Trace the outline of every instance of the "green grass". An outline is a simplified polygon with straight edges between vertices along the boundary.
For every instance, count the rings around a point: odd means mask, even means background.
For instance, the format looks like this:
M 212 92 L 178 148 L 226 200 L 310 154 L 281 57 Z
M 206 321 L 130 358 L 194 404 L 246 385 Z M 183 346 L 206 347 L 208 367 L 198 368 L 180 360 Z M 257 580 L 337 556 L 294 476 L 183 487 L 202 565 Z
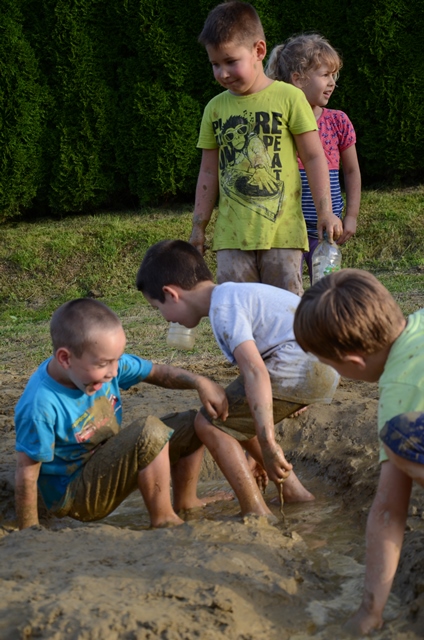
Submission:
M 202 361 L 206 368 L 211 361 L 222 357 L 215 343 L 207 320 L 201 321 L 194 350 L 186 354 L 170 350 L 166 345 L 167 325 L 160 315 L 149 307 L 135 287 L 135 275 L 146 249 L 152 244 L 164 238 L 189 238 L 191 226 L 191 211 L 187 208 L 167 210 L 153 209 L 138 212 L 108 213 L 24 222 L 6 223 L 1 226 L 0 265 L 0 370 L 28 372 L 50 353 L 48 321 L 54 309 L 67 300 L 80 296 L 93 295 L 112 307 L 122 318 L 128 339 L 128 350 L 161 361 L 189 364 Z M 357 235 L 342 248 L 343 265 L 371 270 L 395 296 L 406 315 L 424 305 L 424 187 L 409 190 L 377 191 L 363 191 Z M 209 250 L 205 258 L 214 274 L 216 268 L 215 255 Z M 210 245 L 214 220 L 208 227 Z
M 357 233 L 353 241 L 349 242 L 343 250 L 344 266 L 364 268 L 374 271 L 388 271 L 409 270 L 415 268 L 424 267 L 424 186 L 416 189 L 385 191 L 368 191 L 363 193 Z

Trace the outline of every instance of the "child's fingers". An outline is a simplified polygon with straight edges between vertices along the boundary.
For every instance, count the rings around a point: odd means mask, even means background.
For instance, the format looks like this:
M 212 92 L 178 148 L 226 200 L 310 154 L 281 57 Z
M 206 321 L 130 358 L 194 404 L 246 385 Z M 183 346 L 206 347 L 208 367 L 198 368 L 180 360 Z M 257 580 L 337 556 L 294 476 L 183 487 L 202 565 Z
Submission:
M 228 403 L 224 402 L 225 403 L 216 402 L 218 403 L 206 402 L 205 401 L 204 405 L 207 411 L 211 418 L 216 419 L 220 419 L 224 422 L 228 416 Z
M 205 401 L 203 404 L 207 412 L 212 419 L 216 419 L 219 417 L 218 413 L 216 409 L 212 403 L 208 401 Z

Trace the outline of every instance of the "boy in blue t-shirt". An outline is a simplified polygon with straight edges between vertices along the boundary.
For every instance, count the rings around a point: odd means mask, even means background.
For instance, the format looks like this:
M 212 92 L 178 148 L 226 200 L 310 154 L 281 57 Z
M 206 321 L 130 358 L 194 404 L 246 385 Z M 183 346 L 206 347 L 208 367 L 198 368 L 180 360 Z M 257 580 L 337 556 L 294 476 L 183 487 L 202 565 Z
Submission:
M 192 478 L 197 477 L 202 459 L 202 446 L 195 434 L 193 424 L 195 411 L 167 415 L 161 420 L 153 416 L 137 420 L 121 431 L 122 413 L 120 391 L 142 381 L 169 388 L 196 389 L 204 406 L 218 416 L 226 417 L 227 403 L 224 390 L 209 379 L 175 367 L 153 364 L 134 355 L 124 354 L 126 339 L 122 324 L 115 313 L 99 301 L 85 298 L 64 303 L 52 316 L 50 327 L 54 355 L 44 362 L 31 377 L 16 407 L 15 417 L 17 461 L 16 478 L 16 511 L 20 529 L 38 525 L 37 490 L 38 488 L 49 511 L 58 517 L 68 516 L 83 521 L 99 520 L 109 514 L 137 487 L 141 492 L 154 527 L 183 523 L 172 507 L 170 493 L 171 460 L 174 485 L 174 506 L 176 510 L 201 506 Z

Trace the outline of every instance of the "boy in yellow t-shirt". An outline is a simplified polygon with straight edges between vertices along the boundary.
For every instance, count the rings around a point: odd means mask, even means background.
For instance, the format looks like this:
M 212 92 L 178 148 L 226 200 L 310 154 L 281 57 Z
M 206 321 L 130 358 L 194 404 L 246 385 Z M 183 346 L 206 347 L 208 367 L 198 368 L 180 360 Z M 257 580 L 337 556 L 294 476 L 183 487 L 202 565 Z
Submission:
M 307 235 L 301 207 L 301 188 L 296 156 L 297 151 L 304 165 L 317 211 L 319 238 L 325 229 L 331 241 L 342 234 L 342 223 L 332 212 L 328 169 L 313 113 L 302 91 L 286 83 L 273 81 L 265 75 L 263 66 L 266 50 L 264 31 L 257 12 L 250 4 L 235 0 L 217 5 L 208 15 L 199 40 L 206 48 L 216 81 L 226 90 L 211 100 L 204 110 L 198 144 L 202 151 L 190 241 L 203 255 L 205 248 L 205 230 L 219 195 L 218 216 L 214 231 L 213 248 L 217 253 L 217 281 L 260 282 L 284 288 L 298 295 L 302 294 L 301 268 L 302 252 L 307 249 Z
M 340 375 L 353 379 L 379 383 L 378 430 L 379 434 L 381 471 L 376 494 L 368 517 L 366 535 L 366 571 L 362 604 L 346 626 L 349 631 L 361 636 L 383 626 L 382 614 L 387 601 L 399 560 L 408 511 L 408 507 L 413 481 L 424 487 L 424 308 L 405 319 L 398 305 L 384 286 L 370 273 L 355 269 L 345 269 L 323 278 L 306 291 L 295 312 L 294 333 L 297 341 L 304 350 L 316 356 L 322 363 L 332 366 Z

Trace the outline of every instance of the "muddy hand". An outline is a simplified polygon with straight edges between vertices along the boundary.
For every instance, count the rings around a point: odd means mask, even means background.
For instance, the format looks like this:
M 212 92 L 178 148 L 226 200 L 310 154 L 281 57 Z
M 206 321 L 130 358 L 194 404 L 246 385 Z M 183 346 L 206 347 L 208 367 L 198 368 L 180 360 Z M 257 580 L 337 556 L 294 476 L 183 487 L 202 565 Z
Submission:
M 225 421 L 228 416 L 228 400 L 224 388 L 220 385 L 207 378 L 202 377 L 197 384 L 198 393 L 201 401 L 210 416 L 214 419 L 218 418 Z
M 284 480 L 289 476 L 293 466 L 287 461 L 281 448 L 278 444 L 274 444 L 271 448 L 263 448 L 262 451 L 265 469 L 270 480 L 277 484 Z
M 342 222 L 338 217 L 331 213 L 324 217 L 320 217 L 318 221 L 318 231 L 319 239 L 322 240 L 324 231 L 326 231 L 328 240 L 331 243 L 335 242 L 343 233 L 343 226 Z
M 203 256 L 207 248 L 205 241 L 205 233 L 203 229 L 196 225 L 193 225 L 191 235 L 189 239 L 189 243 L 195 247 L 199 252 Z
M 250 453 L 246 451 L 246 458 L 251 472 L 255 480 L 260 491 L 264 494 L 269 481 L 268 477 L 264 469 L 261 464 L 256 461 Z

